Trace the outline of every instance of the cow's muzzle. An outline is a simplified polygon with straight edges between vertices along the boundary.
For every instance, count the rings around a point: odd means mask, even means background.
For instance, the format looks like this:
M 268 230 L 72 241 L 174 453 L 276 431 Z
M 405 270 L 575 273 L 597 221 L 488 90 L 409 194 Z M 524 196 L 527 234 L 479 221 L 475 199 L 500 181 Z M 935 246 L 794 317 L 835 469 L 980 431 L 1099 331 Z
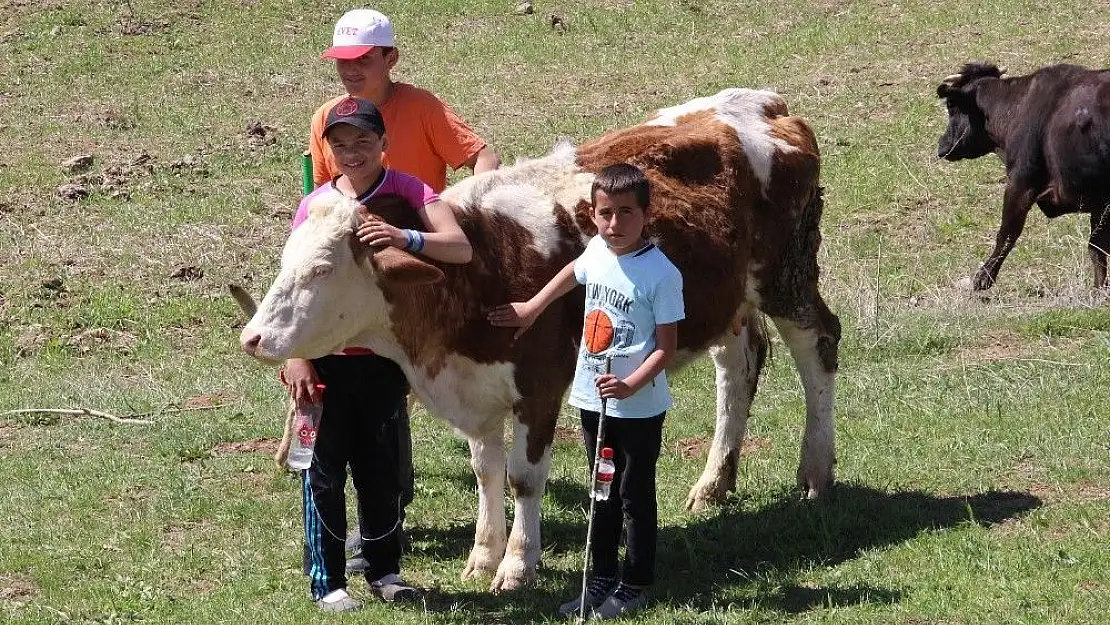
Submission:
M 248 328 L 244 328 L 240 335 L 240 344 L 245 353 L 253 357 L 259 357 L 259 348 L 262 338 L 262 334 L 254 329 Z

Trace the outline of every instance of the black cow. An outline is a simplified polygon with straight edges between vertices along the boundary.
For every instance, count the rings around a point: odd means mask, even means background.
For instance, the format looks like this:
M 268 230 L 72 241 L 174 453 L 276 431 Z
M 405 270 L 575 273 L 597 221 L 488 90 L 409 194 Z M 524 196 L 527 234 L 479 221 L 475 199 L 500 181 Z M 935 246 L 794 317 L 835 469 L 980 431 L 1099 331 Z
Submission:
M 1091 226 L 1089 249 L 1097 288 L 1107 285 L 1107 253 L 1110 249 L 1110 70 L 1093 70 L 1066 64 L 1047 66 L 1025 76 L 1003 76 L 1005 71 L 988 62 L 967 63 L 960 73 L 949 76 L 937 87 L 937 95 L 946 101 L 950 122 L 938 145 L 938 156 L 951 161 L 982 156 L 994 151 L 1003 159 L 1007 174 L 1002 219 L 993 251 L 976 273 L 971 284 L 976 291 L 991 288 L 1003 262 L 1021 234 L 1028 213 L 1035 202 L 1048 218 L 1068 213 L 1089 213 Z

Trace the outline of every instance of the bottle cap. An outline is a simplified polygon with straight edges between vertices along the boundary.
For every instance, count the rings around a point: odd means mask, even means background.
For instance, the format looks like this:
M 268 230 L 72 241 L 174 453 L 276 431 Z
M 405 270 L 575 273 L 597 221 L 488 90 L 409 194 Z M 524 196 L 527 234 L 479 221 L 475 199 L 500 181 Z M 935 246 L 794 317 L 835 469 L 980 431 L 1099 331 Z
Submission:
M 614 454 L 613 449 L 609 447 L 603 447 L 601 450 L 601 457 L 605 459 L 612 459 Z

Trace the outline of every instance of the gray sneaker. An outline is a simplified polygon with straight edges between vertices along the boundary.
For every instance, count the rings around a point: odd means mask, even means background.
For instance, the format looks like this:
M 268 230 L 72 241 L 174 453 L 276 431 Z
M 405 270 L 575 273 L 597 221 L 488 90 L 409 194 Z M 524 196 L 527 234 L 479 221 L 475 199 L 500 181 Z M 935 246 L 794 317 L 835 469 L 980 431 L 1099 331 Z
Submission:
M 320 610 L 327 612 L 352 612 L 361 609 L 361 603 L 349 596 L 345 589 L 341 589 L 332 592 L 322 598 L 315 601 L 315 603 Z
M 646 588 L 636 588 L 622 584 L 593 611 L 591 620 L 604 620 L 617 618 L 640 609 L 647 603 L 647 595 Z
M 346 560 L 345 568 L 347 576 L 353 576 L 363 574 L 369 567 L 369 563 L 363 554 L 361 550 L 359 550 L 351 557 Z
M 601 605 L 605 600 L 617 587 L 616 579 L 599 577 L 590 579 L 587 583 L 585 597 L 586 613 L 588 614 L 595 608 Z M 580 613 L 582 596 L 578 594 L 575 598 L 561 605 L 558 610 L 559 614 L 564 617 Z
M 369 584 L 371 594 L 387 602 L 402 602 L 406 603 L 419 601 L 422 597 L 421 591 L 405 582 L 396 574 L 388 574 L 382 578 Z

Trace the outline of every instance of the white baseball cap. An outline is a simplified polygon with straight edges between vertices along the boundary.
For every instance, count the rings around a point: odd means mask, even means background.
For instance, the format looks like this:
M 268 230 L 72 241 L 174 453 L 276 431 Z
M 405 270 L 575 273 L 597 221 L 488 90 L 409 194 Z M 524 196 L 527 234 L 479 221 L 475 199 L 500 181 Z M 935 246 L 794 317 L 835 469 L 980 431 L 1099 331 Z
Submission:
M 358 9 L 347 12 L 335 23 L 332 46 L 322 54 L 321 58 L 348 60 L 359 58 L 376 47 L 394 47 L 394 34 L 390 21 L 383 13 L 370 9 Z

